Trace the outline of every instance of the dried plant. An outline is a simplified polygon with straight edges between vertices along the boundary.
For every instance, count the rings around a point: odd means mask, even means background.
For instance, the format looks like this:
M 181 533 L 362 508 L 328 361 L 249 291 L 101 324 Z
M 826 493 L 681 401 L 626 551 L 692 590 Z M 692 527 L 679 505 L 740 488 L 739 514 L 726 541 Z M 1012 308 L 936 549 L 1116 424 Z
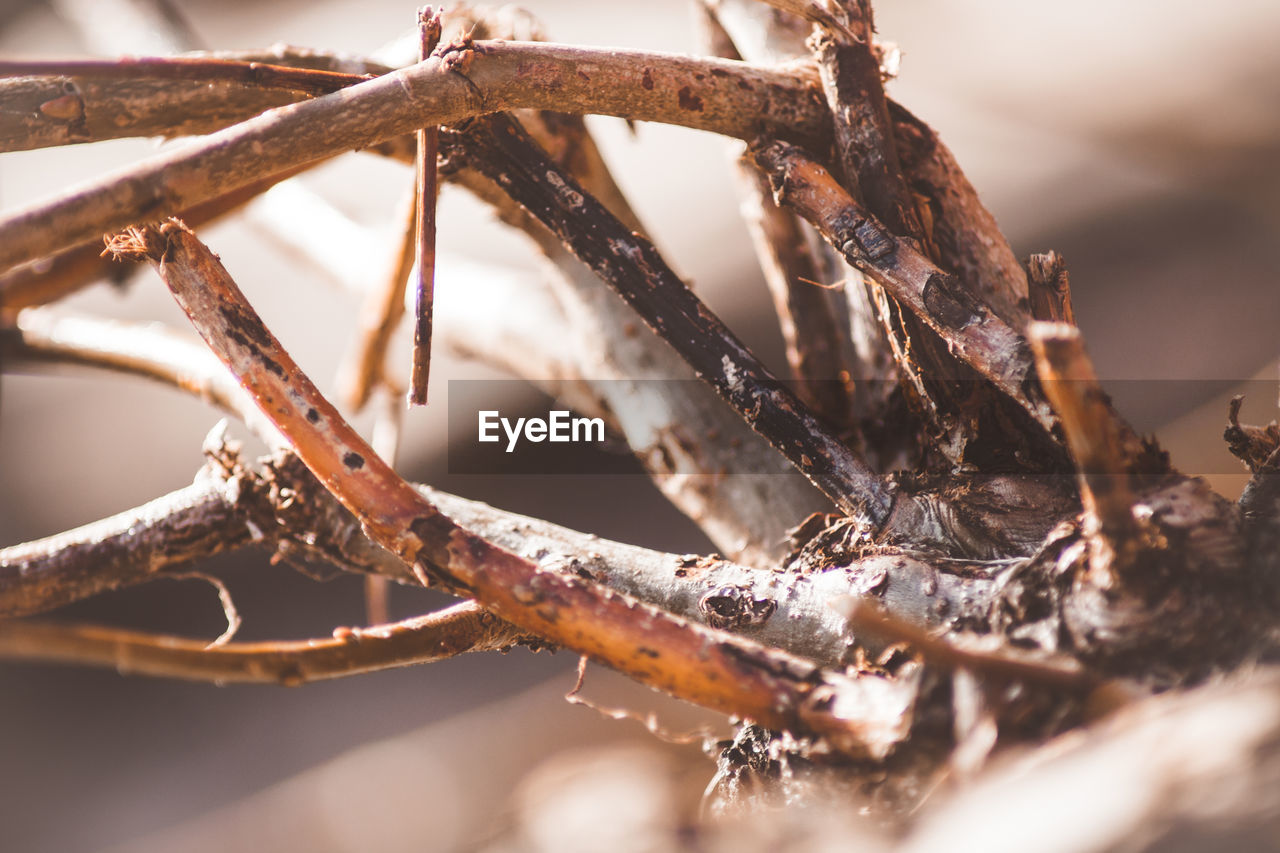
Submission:
M 298 683 L 518 645 L 563 648 L 742 722 L 736 740 L 721 745 L 708 803 L 713 813 L 801 800 L 855 804 L 905 832 L 930 793 L 973 777 L 993 756 L 1076 739 L 1105 754 L 1154 712 L 1177 734 L 1180 710 L 1222 701 L 1223 686 L 1170 696 L 1248 668 L 1254 680 L 1234 691 L 1275 690 L 1275 673 L 1255 667 L 1275 650 L 1278 433 L 1240 425 L 1233 410 L 1227 440 L 1254 477 L 1237 504 L 1180 472 L 1154 442 L 1136 434 L 1102 393 L 1073 319 L 1065 263 L 1053 252 L 1020 263 L 942 139 L 884 91 L 886 67 L 866 2 L 706 2 L 706 57 L 586 48 L 544 42 L 529 18 L 468 9 L 423 15 L 421 60 L 401 68 L 298 49 L 109 61 L 0 63 L 0 141 L 12 151 L 122 137 L 207 134 L 0 220 L 0 305 L 5 369 L 58 361 L 146 376 L 197 396 L 243 422 L 272 448 L 269 457 L 248 461 L 218 435 L 205 442 L 209 461 L 193 485 L 108 520 L 0 551 L 0 656 L 109 665 L 129 672 L 204 680 Z M 393 383 L 386 349 L 403 314 L 406 281 L 417 290 L 413 399 L 423 403 L 432 341 L 524 376 L 610 425 L 675 505 L 700 525 L 725 555 L 693 558 L 613 543 L 405 482 L 301 371 L 195 232 L 279 182 L 351 150 L 418 163 L 414 206 L 385 286 L 370 293 L 342 393 L 356 408 Z M 757 254 L 775 300 L 792 382 L 773 375 L 666 263 L 609 173 L 581 117 L 593 113 L 708 130 L 746 143 L 741 186 Z M 274 549 L 388 581 L 434 587 L 464 600 L 448 610 L 305 643 L 218 643 L 26 618 L 108 590 L 175 574 L 211 555 L 243 547 Z M 436 178 L 467 188 L 539 247 L 560 274 L 549 291 L 512 295 L 521 307 L 466 328 L 431 328 Z M 48 303 L 107 277 L 123 262 L 151 265 L 204 339 L 60 313 Z M 1238 771 L 1261 786 L 1277 777 L 1275 712 Z M 1250 828 L 1275 819 L 1272 794 L 1253 790 L 1210 816 Z M 1108 838 L 1118 845 L 1185 815 L 1177 799 L 1139 811 Z M 1213 783 L 1218 767 L 1172 770 L 1150 783 L 1192 791 Z M 540 306 L 572 327 L 541 335 L 520 324 Z M 802 473 L 806 479 L 713 477 L 731 461 L 741 470 Z M 643 375 L 702 380 L 649 385 L 614 381 Z M 1032 781 L 1058 771 L 1046 756 Z

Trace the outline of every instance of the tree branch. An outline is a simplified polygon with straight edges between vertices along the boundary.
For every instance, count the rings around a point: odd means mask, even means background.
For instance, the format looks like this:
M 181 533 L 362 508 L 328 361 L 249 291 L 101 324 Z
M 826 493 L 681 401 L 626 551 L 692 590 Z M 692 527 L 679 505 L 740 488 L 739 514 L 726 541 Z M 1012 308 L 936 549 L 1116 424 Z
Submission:
M 701 378 L 708 382 L 759 433 L 848 514 L 874 529 L 886 518 L 892 502 L 888 486 L 802 405 L 737 339 L 668 267 L 651 243 L 635 235 L 538 150 L 516 123 L 504 116 L 481 120 L 467 133 L 463 153 L 468 163 L 497 183 L 559 237 L 576 256 L 588 265 L 629 303 L 649 326 L 670 342 Z
M 566 248 L 562 241 L 509 197 L 500 186 L 471 168 L 450 168 L 449 177 L 488 204 L 502 220 L 525 233 L 555 268 L 551 281 L 558 304 L 555 321 L 543 311 L 529 315 L 546 319 L 522 324 L 519 330 L 502 329 L 509 311 L 495 318 L 490 310 L 460 326 L 457 318 L 441 326 L 467 349 L 482 349 L 488 360 L 509 350 L 516 336 L 527 348 L 527 355 L 507 361 L 514 374 L 545 383 L 549 363 L 571 366 L 575 383 L 555 382 L 554 390 L 584 413 L 594 411 L 617 429 L 663 494 L 704 530 L 720 551 L 736 561 L 761 568 L 776 567 L 786 552 L 787 531 L 812 513 L 830 509 L 828 500 L 700 380 L 671 347 L 637 319 L 634 311 Z M 581 118 L 556 114 L 522 115 L 538 142 L 631 230 L 643 234 L 643 227 L 613 181 Z M 524 292 L 516 298 L 527 304 L 533 296 Z
M 348 150 L 365 148 L 429 124 L 453 124 L 475 115 L 519 107 L 615 115 L 638 120 L 659 121 L 748 138 L 762 131 L 802 140 L 821 139 L 826 126 L 816 106 L 816 80 L 804 69 L 773 70 L 733 62 L 630 51 L 580 48 L 544 43 L 476 42 L 450 53 L 310 101 L 285 106 L 82 186 L 76 192 L 28 206 L 0 220 L 0 269 L 5 269 L 138 222 L 167 215 L 272 174 Z

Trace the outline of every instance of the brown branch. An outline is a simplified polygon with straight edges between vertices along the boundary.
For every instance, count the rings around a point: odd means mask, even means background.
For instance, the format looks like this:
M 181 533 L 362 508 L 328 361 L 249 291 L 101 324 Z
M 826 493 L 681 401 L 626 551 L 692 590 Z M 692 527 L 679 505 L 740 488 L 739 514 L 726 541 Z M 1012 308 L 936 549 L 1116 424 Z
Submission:
M 1135 436 L 1115 414 L 1087 356 L 1079 329 L 1068 324 L 1035 322 L 1028 327 L 1028 335 L 1043 389 L 1058 415 L 1067 444 L 1076 463 L 1088 535 L 1103 547 L 1089 563 L 1098 583 L 1105 588 L 1111 585 L 1110 575 L 1112 563 L 1126 561 L 1129 550 L 1143 542 L 1142 526 L 1135 517 L 1136 487 L 1132 472 L 1139 450 Z
M 676 349 L 700 377 L 709 383 L 747 422 L 845 512 L 873 529 L 885 520 L 893 500 L 888 485 L 808 411 L 801 402 L 762 365 L 668 267 L 651 243 L 630 231 L 543 154 L 516 123 L 505 116 L 478 119 L 466 136 L 462 154 L 469 164 L 492 179 L 556 235 L 635 309 L 641 318 Z
M 566 248 L 560 239 L 511 199 L 497 184 L 469 167 L 450 172 L 450 179 L 486 202 L 503 221 L 526 234 L 554 267 L 550 282 L 555 291 L 540 298 L 533 287 L 497 288 L 501 281 L 490 275 L 482 286 L 511 296 L 478 298 L 440 330 L 454 340 L 451 347 L 535 382 L 582 412 L 601 417 L 620 434 L 663 494 L 706 533 L 719 550 L 734 560 L 761 568 L 775 567 L 786 553 L 786 532 L 814 512 L 828 511 L 831 503 L 718 397 L 665 341 L 637 319 L 634 311 Z M 574 152 L 575 174 L 584 174 L 592 189 L 613 200 L 606 205 L 628 227 L 641 231 L 620 193 L 608 189 L 607 171 L 579 117 L 558 117 L 550 149 Z M 483 305 L 513 305 L 496 316 Z M 768 477 L 769 489 L 758 488 L 761 477 Z
M 236 479 L 204 478 L 193 485 L 126 512 L 51 537 L 0 549 L 0 618 L 44 612 L 103 592 L 137 584 L 206 556 L 252 544 L 255 535 L 239 500 L 240 483 Z
M 368 403 L 372 390 L 384 379 L 387 347 L 405 312 L 405 291 L 415 260 L 415 233 L 418 214 L 418 193 L 416 189 L 408 195 L 403 211 L 395 220 L 404 223 L 392 261 L 380 285 L 367 290 L 357 320 L 357 340 L 353 350 L 346 360 L 338 382 L 342 395 L 355 410 L 360 410 Z
M 427 405 L 430 362 L 436 257 L 436 218 L 438 195 L 437 153 L 438 149 L 438 126 L 428 125 L 416 131 L 417 208 L 415 242 L 416 278 L 414 282 L 416 305 L 408 401 L 410 405 Z M 425 5 L 418 13 L 418 26 L 420 42 L 418 60 L 422 62 L 432 55 L 441 39 L 441 11 Z
M 631 51 L 582 48 L 543 43 L 476 42 L 468 48 L 312 100 L 286 106 L 99 179 L 71 194 L 32 204 L 0 220 L 0 269 L 5 269 L 138 222 L 167 215 L 285 169 L 350 150 L 365 148 L 428 124 L 452 124 L 478 114 L 519 107 L 617 115 L 638 120 L 665 122 L 747 138 L 764 130 L 790 139 L 820 140 L 826 124 L 816 105 L 816 79 L 805 69 L 773 70 L 734 62 Z
M 205 641 L 105 627 L 13 620 L 0 622 L 0 659 L 107 666 L 127 675 L 135 674 L 228 684 L 233 683 L 277 684 L 291 686 L 394 668 L 435 662 L 469 652 L 502 650 L 520 642 L 524 636 L 516 629 L 469 601 L 438 612 L 369 628 L 338 628 L 332 638 L 293 641 L 230 643 L 212 647 Z
M 848 261 L 881 284 L 883 288 L 953 347 L 956 357 L 972 367 L 1035 418 L 1047 430 L 1055 422 L 1051 411 L 1035 394 L 1030 354 L 1022 337 L 982 304 L 975 303 L 950 275 L 940 269 L 908 241 L 894 237 L 835 181 L 831 174 L 796 147 L 782 142 L 767 142 L 753 149 L 756 162 L 769 176 L 779 202 L 793 208 L 813 224 L 830 244 L 839 249 Z
M 321 482 L 353 513 L 373 540 L 412 564 L 423 580 L 473 595 L 478 603 L 529 632 L 611 666 L 648 685 L 709 708 L 750 718 L 772 727 L 808 731 L 827 736 L 838 750 L 883 756 L 907 734 L 916 685 L 869 675 L 854 677 L 822 671 L 812 663 L 715 630 L 695 625 L 580 578 L 548 572 L 458 527 L 379 459 L 291 360 L 249 306 L 218 260 L 180 224 L 172 223 L 129 232 L 112 242 L 116 251 L 150 258 L 210 347 L 223 359 Z
M 181 136 L 214 132 L 267 110 L 297 101 L 300 93 L 291 88 L 265 87 L 244 79 L 200 80 L 175 80 L 153 70 L 156 63 L 174 60 L 166 56 L 155 60 L 135 60 L 126 72 L 110 61 L 70 68 L 58 63 L 64 70 L 77 72 L 72 76 L 58 75 L 0 78 L 0 98 L 8 106 L 0 115 L 0 151 L 24 150 L 134 136 Z M 191 66 L 223 67 L 223 77 L 246 76 L 245 72 L 233 70 L 249 65 L 289 66 L 283 73 L 311 68 L 344 85 L 392 70 L 377 63 L 292 48 L 279 48 L 265 51 L 192 54 L 176 59 Z
M 126 274 L 119 264 L 103 257 L 101 237 L 95 237 L 88 242 L 62 251 L 50 257 L 18 267 L 0 275 L 0 313 L 13 312 L 25 307 L 47 304 L 69 295 L 96 281 L 117 279 Z M 279 183 L 311 168 L 315 164 L 307 164 L 251 183 L 185 209 L 181 214 L 182 220 L 198 225 L 214 221 L 238 209 Z
M 327 94 L 371 78 L 362 75 L 207 57 L 121 57 L 107 60 L 89 59 L 46 60 L 0 60 L 0 78 L 45 77 L 77 78 L 84 77 L 112 80 L 192 81 L 202 83 L 230 82 L 309 95 Z M 57 112 L 57 106 L 45 105 L 40 111 L 47 115 Z

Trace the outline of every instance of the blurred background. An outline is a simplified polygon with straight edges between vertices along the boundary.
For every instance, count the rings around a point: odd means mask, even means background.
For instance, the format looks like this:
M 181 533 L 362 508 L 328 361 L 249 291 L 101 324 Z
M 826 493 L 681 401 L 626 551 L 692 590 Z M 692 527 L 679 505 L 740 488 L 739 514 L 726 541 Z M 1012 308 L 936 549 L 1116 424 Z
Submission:
M 1100 373 L 1136 426 L 1158 433 L 1179 464 L 1234 498 L 1245 480 L 1220 440 L 1229 396 L 1247 389 L 1246 420 L 1269 422 L 1276 406 L 1276 326 L 1280 318 L 1280 81 L 1280 6 L 1271 0 L 1032 4 L 1008 0 L 920 0 L 877 8 L 880 35 L 903 48 L 902 73 L 890 93 L 939 130 L 1021 255 L 1055 248 L 1070 264 L 1077 317 Z M 649 816 L 686 814 L 713 769 L 695 747 L 664 746 L 634 722 L 612 721 L 563 701 L 577 659 L 520 650 L 294 689 L 192 685 L 80 669 L 0 664 L 0 849 L 13 850 L 264 848 L 322 850 L 457 849 L 501 839 L 558 846 L 583 806 L 624 792 L 635 814 L 609 813 L 618 834 Z M 189 483 L 201 460 L 199 443 L 218 416 L 198 403 L 142 382 L 78 374 L 0 379 L 0 546 L 43 536 L 123 510 Z M 328 388 L 350 341 L 356 301 L 342 280 L 379 277 L 399 225 L 395 213 L 412 173 L 371 156 L 349 155 L 301 179 L 353 228 L 351 249 L 322 268 L 272 232 L 281 208 L 266 204 L 201 232 L 305 370 Z M 590 122 L 615 173 L 667 258 L 768 362 L 779 365 L 781 346 L 737 208 L 729 142 L 696 132 L 595 117 Z M 445 453 L 445 381 L 497 374 L 445 358 L 433 366 L 433 406 L 409 414 L 398 466 L 409 478 L 611 538 L 679 553 L 712 548 L 642 477 L 451 476 Z M 415 6 L 397 2 L 198 2 L 174 3 L 204 48 L 255 48 L 278 42 L 369 55 L 411 27 Z M 342 576 L 320 583 L 246 552 L 207 567 L 228 582 L 245 620 L 239 639 L 303 638 L 363 621 L 362 582 Z M 682 0 L 622 5 L 570 0 L 526 2 L 554 40 L 686 52 L 698 50 L 691 6 Z M 106 2 L 0 4 L 0 50 L 10 57 L 109 55 L 110 29 L 77 21 L 128 21 Z M 59 616 L 211 637 L 223 629 L 216 596 L 196 581 L 162 581 L 75 606 Z M 155 152 L 155 141 L 126 140 L 0 156 L 0 207 L 7 209 Z M 444 190 L 439 243 L 455 264 L 480 261 L 519 276 L 533 271 L 532 251 L 461 193 Z M 126 290 L 98 287 L 68 300 L 67 310 L 187 326 L 158 281 L 144 272 Z M 594 669 L 584 692 L 595 699 L 648 710 L 659 698 Z M 391 615 L 403 618 L 441 603 L 427 592 L 394 589 Z M 664 704 L 663 717 L 676 729 L 702 721 L 699 713 Z M 465 277 L 443 275 L 438 287 L 465 303 Z

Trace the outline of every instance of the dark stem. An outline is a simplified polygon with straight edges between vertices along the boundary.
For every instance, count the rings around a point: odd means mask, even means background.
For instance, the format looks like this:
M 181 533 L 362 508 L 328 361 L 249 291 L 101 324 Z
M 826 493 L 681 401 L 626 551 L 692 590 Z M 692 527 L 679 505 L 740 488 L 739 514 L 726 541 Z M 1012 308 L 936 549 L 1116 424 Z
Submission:
M 892 505 L 891 488 L 799 401 L 678 278 L 649 241 L 633 233 L 545 155 L 510 116 L 497 115 L 469 122 L 464 138 L 452 137 L 452 145 L 469 164 L 493 180 L 557 236 L 581 260 L 622 296 L 655 332 L 669 342 L 703 380 L 711 384 L 728 404 L 844 511 L 865 526 L 878 529 Z

